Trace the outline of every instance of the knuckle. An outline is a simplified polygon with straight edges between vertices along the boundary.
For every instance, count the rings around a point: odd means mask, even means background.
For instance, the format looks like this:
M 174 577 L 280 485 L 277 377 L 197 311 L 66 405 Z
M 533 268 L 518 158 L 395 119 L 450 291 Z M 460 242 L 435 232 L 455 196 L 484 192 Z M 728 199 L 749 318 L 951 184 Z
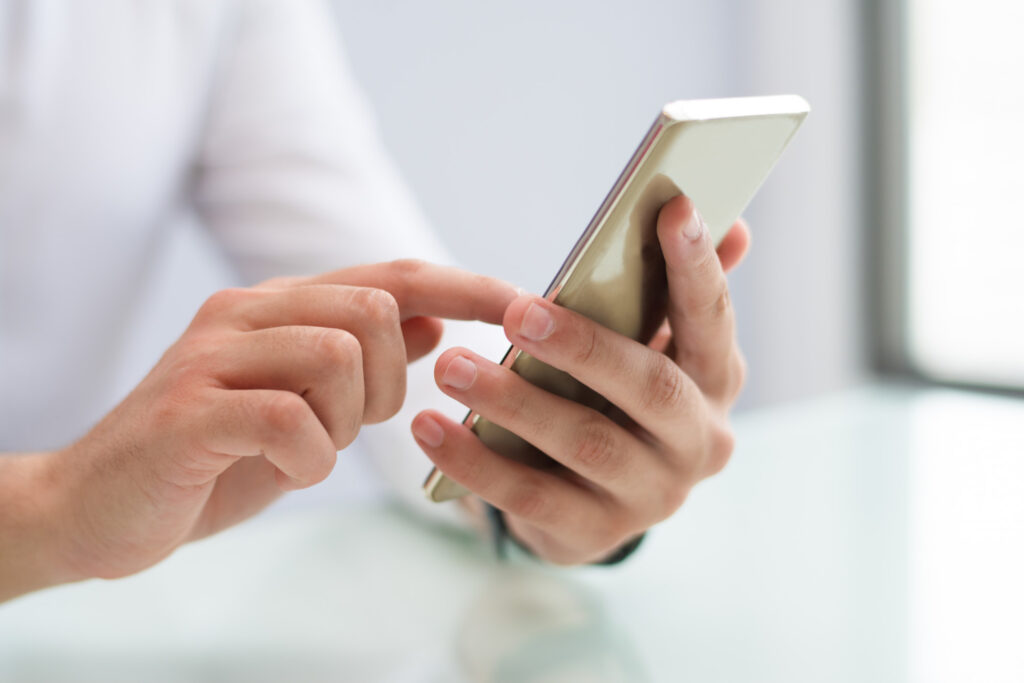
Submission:
M 489 483 L 486 475 L 485 458 L 479 456 L 479 453 L 466 453 L 456 449 L 449 448 L 447 443 L 434 453 L 435 463 L 439 469 L 451 476 L 457 481 L 468 489 L 475 490 L 481 486 Z M 471 449 L 476 448 L 479 442 L 469 444 Z
M 388 290 L 399 300 L 407 300 L 409 293 L 417 281 L 423 277 L 422 272 L 430 266 L 426 261 L 415 259 L 399 259 L 389 263 Z
M 619 453 L 619 448 L 617 440 L 613 435 L 609 426 L 597 418 L 593 418 L 591 422 L 581 427 L 573 456 L 575 462 L 582 466 L 588 471 L 599 471 L 612 478 L 619 473 L 621 461 L 618 457 Z
M 722 471 L 728 463 L 735 448 L 735 437 L 728 425 L 721 425 L 712 428 L 705 470 L 705 476 L 712 476 Z
M 720 266 L 720 261 L 716 250 L 712 248 L 702 249 L 696 260 L 693 272 L 700 278 L 706 281 L 710 281 L 718 275 L 724 274 Z
M 720 290 L 715 298 L 713 299 L 708 308 L 709 316 L 715 319 L 722 319 L 727 317 L 732 307 L 730 291 L 723 278 L 720 286 Z
M 688 393 L 688 384 L 687 377 L 680 368 L 673 363 L 667 356 L 659 355 L 653 363 L 653 367 L 649 371 L 641 400 L 641 407 L 645 412 L 656 415 L 660 415 L 675 412 L 684 404 Z
M 214 293 L 202 304 L 195 318 L 197 322 L 207 323 L 219 319 L 235 309 L 250 298 L 250 292 L 243 288 L 228 288 Z
M 244 288 L 227 288 L 216 292 L 206 299 L 204 306 L 216 309 L 221 309 L 230 307 L 235 305 L 245 297 L 246 291 Z
M 534 477 L 523 479 L 510 496 L 507 511 L 516 516 L 541 524 L 547 522 L 551 516 L 551 498 L 546 486 L 538 479 Z
M 660 521 L 673 515 L 676 511 L 680 509 L 685 502 L 689 492 L 687 487 L 682 485 L 675 485 L 665 487 L 661 489 L 657 498 L 658 502 L 656 513 Z
M 313 334 L 312 345 L 315 356 L 326 365 L 332 368 L 349 368 L 361 361 L 361 348 L 356 338 L 350 333 L 344 330 L 329 328 L 318 328 Z
M 484 274 L 474 273 L 472 276 L 472 281 L 475 285 L 475 289 L 480 292 L 493 291 L 496 284 L 500 286 L 500 282 L 496 281 L 493 277 Z
M 395 416 L 401 410 L 405 396 L 405 386 L 402 385 L 393 389 L 389 389 L 382 396 L 376 396 L 374 401 L 367 400 L 362 419 L 362 424 L 375 424 L 383 422 Z
M 357 305 L 361 308 L 367 320 L 376 326 L 382 326 L 393 327 L 398 325 L 399 319 L 399 306 L 394 296 L 386 290 L 374 288 L 359 288 L 356 292 Z
M 747 377 L 748 369 L 747 362 L 743 354 L 737 349 L 733 355 L 731 361 L 732 367 L 731 371 L 732 383 L 732 390 L 730 398 L 735 399 L 744 385 Z
M 599 341 L 596 326 L 590 325 L 586 325 L 580 343 L 574 346 L 572 352 L 572 356 L 574 363 L 578 366 L 588 366 L 595 362 L 599 353 Z
M 729 294 L 729 289 L 723 280 L 715 289 L 715 294 L 709 299 L 698 306 L 701 317 L 712 319 L 712 321 L 720 321 L 727 316 L 732 307 L 732 299 Z
M 406 393 L 406 385 L 403 383 L 396 384 L 393 390 L 389 392 L 382 408 L 382 414 L 381 421 L 389 419 L 398 414 L 404 404 Z
M 331 426 L 330 433 L 331 439 L 336 449 L 341 450 L 351 445 L 358 435 L 362 426 L 363 414 L 361 410 L 346 410 L 342 414 Z
M 718 274 L 713 283 L 708 287 L 695 287 L 692 293 L 686 302 L 686 309 L 702 319 L 718 320 L 727 316 L 732 308 L 730 291 L 724 274 Z
M 391 267 L 399 273 L 413 273 L 421 271 L 426 265 L 426 261 L 420 259 L 408 258 L 403 259 L 398 259 L 391 262 Z
M 629 505 L 615 501 L 607 501 L 600 512 L 600 523 L 596 525 L 587 525 L 593 530 L 586 535 L 588 540 L 588 545 L 601 549 L 604 556 L 617 548 L 628 539 L 636 535 L 649 525 L 649 520 L 641 520 L 636 509 Z
M 325 480 L 333 470 L 337 460 L 337 452 L 326 448 L 325 452 L 315 457 L 315 461 L 311 463 L 309 471 L 303 478 L 303 483 L 312 486 Z
M 220 347 L 229 341 L 223 335 L 196 335 L 192 334 L 180 339 L 158 363 L 155 375 L 163 391 L 172 397 L 190 394 L 196 387 L 217 382 L 218 370 L 223 361 L 218 351 Z
M 601 544 L 608 552 L 614 551 L 630 538 L 636 535 L 633 525 L 629 524 L 626 518 L 617 518 L 608 522 L 604 527 L 602 535 Z
M 306 423 L 308 407 L 304 400 L 296 394 L 285 392 L 276 392 L 275 395 L 262 403 L 260 418 L 274 434 L 291 435 L 298 433 Z
M 305 278 L 290 276 L 279 276 L 264 281 L 256 285 L 257 288 L 270 290 L 281 289 L 287 289 L 296 286 L 305 280 Z
M 524 392 L 520 392 L 506 391 L 498 387 L 498 394 L 501 398 L 500 408 L 501 416 L 511 425 L 521 424 L 529 416 L 530 402 L 530 397 Z M 543 429 L 547 422 L 537 425 L 539 428 Z
M 402 286 L 412 281 L 416 280 L 427 266 L 425 261 L 417 259 L 400 259 L 391 262 L 389 266 L 397 286 Z

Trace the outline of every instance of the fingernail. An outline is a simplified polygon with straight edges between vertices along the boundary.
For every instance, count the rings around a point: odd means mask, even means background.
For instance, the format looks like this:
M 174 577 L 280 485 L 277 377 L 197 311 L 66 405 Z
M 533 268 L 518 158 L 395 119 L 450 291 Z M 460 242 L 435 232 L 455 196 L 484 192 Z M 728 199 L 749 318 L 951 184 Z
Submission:
M 689 241 L 696 242 L 701 238 L 706 230 L 706 225 L 704 220 L 697 209 L 694 207 L 689 218 L 683 228 L 683 234 Z
M 412 430 L 415 437 L 432 448 L 436 448 L 441 446 L 444 440 L 444 431 L 440 424 L 432 418 L 424 415 L 417 418 L 412 425 Z
M 472 386 L 476 378 L 477 372 L 475 364 L 468 359 L 462 356 L 457 356 L 451 360 L 442 377 L 442 382 L 449 387 L 459 390 L 465 390 Z
M 550 314 L 542 307 L 536 303 L 531 303 L 524 315 L 519 331 L 521 335 L 529 339 L 537 341 L 547 338 L 554 331 L 554 321 Z

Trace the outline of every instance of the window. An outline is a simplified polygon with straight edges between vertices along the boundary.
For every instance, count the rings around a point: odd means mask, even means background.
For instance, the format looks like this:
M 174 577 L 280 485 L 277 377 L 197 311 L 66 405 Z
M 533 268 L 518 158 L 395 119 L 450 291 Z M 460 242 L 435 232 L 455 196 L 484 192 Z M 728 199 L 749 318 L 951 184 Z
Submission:
M 903 22 L 903 128 L 905 140 L 905 219 L 903 344 L 909 365 L 926 376 L 945 381 L 1024 388 L 1024 111 L 1024 3 L 1019 0 L 907 0 Z

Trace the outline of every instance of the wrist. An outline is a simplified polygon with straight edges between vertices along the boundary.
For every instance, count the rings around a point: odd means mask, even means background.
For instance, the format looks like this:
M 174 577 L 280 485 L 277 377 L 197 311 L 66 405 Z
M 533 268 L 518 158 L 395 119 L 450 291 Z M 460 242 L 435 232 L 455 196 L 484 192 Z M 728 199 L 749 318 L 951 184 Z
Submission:
M 490 504 L 484 503 L 485 509 L 496 554 L 500 560 L 506 558 L 508 545 L 512 544 L 533 557 L 539 557 L 537 553 L 513 533 L 503 512 Z M 611 551 L 600 555 L 583 563 L 595 566 L 609 566 L 619 564 L 631 556 L 639 547 L 646 536 L 646 531 L 636 536 L 627 540 Z
M 60 548 L 61 529 L 63 524 L 62 507 L 55 469 L 56 453 L 40 453 L 0 456 L 0 602 L 27 593 L 78 579 L 64 560 Z

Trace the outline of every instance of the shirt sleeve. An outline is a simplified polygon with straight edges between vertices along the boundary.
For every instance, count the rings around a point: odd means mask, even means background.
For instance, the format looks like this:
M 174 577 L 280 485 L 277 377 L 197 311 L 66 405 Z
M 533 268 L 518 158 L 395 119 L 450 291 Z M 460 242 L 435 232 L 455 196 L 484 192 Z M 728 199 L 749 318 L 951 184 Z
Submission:
M 233 27 L 226 34 L 219 73 L 215 80 L 195 175 L 194 199 L 198 215 L 247 283 L 281 275 L 309 274 L 364 263 L 411 257 L 450 264 L 451 258 L 430 229 L 385 152 L 366 100 L 349 72 L 340 49 L 335 18 L 327 4 L 318 0 L 252 0 L 239 4 Z M 430 358 L 411 365 L 405 407 L 394 419 L 363 429 L 355 450 L 398 497 L 428 516 L 453 521 L 459 516 L 451 504 L 440 506 L 427 502 L 419 488 L 431 464 L 412 439 L 408 426 L 415 412 L 431 406 L 461 418 L 460 410 L 434 386 Z M 495 331 L 483 325 L 459 325 L 447 340 L 480 349 L 479 339 L 494 340 Z
M 234 20 L 227 28 L 200 144 L 194 191 L 196 210 L 247 283 L 276 276 L 314 273 L 354 264 L 410 257 L 450 263 L 450 257 L 431 231 L 384 149 L 367 102 L 350 73 L 340 48 L 335 17 L 327 3 L 321 0 L 251 0 L 240 2 Z

